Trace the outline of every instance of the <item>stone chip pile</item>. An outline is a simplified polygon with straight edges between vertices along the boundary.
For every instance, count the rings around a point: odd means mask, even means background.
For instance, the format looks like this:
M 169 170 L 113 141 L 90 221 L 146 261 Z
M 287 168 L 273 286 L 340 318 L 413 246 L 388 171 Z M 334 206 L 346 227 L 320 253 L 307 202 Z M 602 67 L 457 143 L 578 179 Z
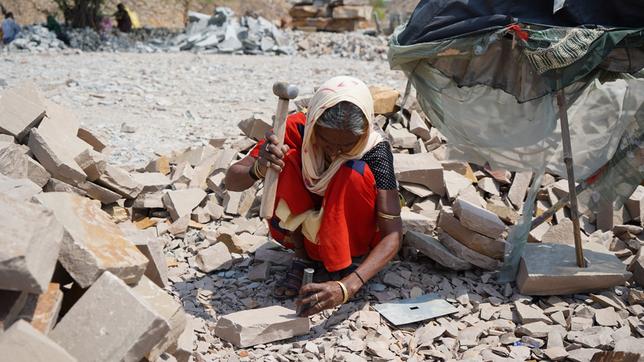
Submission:
M 297 0 L 288 12 L 292 19 L 292 25 L 294 29 L 309 31 L 325 31 L 338 32 L 353 31 L 374 27 L 371 21 L 373 14 L 373 8 L 368 0 L 347 0 L 335 1 L 325 0 L 305 1 Z
M 229 165 L 243 157 L 271 126 L 268 121 L 253 117 L 239 122 L 240 136 L 221 138 L 153 158 L 143 167 L 114 166 L 105 161 L 110 147 L 81 124 L 72 112 L 41 97 L 34 85 L 26 84 L 0 93 L 0 223 L 5 231 L 0 236 L 0 320 L 5 331 L 0 337 L 0 351 L 26 341 L 38 348 L 23 353 L 58 356 L 60 360 L 194 361 L 231 359 L 276 361 L 367 360 L 557 360 L 588 361 L 593 355 L 618 352 L 643 353 L 640 340 L 644 335 L 644 269 L 640 255 L 642 234 L 641 215 L 644 199 L 642 185 L 635 191 L 610 230 L 597 232 L 591 217 L 582 222 L 586 238 L 622 260 L 635 277 L 626 284 L 597 293 L 533 298 L 521 294 L 513 285 L 496 283 L 494 278 L 504 254 L 508 229 L 517 223 L 532 174 L 514 173 L 446 160 L 446 140 L 413 103 L 401 106 L 397 90 L 379 86 L 371 87 L 380 128 L 394 148 L 395 169 L 405 201 L 402 216 L 405 231 L 404 246 L 399 258 L 366 284 L 348 304 L 306 319 L 293 316 L 293 301 L 277 301 L 269 294 L 290 264 L 293 254 L 268 238 L 268 227 L 258 216 L 262 193 L 261 182 L 240 193 L 225 188 L 224 175 Z M 409 326 L 395 327 L 373 310 L 373 304 L 414 297 L 435 292 L 458 309 L 455 314 Z M 532 242 L 549 241 L 573 243 L 565 210 L 531 233 Z M 544 180 L 537 204 L 540 211 L 565 194 L 564 182 L 549 174 Z M 298 100 L 296 107 L 304 110 L 307 100 Z

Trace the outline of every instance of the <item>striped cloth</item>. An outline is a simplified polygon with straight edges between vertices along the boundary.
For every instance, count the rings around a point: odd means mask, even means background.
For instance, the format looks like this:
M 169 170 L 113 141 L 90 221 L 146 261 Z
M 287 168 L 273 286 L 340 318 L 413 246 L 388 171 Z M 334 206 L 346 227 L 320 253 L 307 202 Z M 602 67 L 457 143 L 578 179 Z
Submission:
M 540 75 L 548 71 L 568 66 L 584 56 L 589 50 L 592 43 L 605 33 L 601 30 L 577 28 L 553 28 L 538 32 L 539 34 L 535 38 L 542 38 L 548 42 L 550 46 L 530 49 L 530 44 L 525 48 L 524 53 L 532 65 Z M 533 39 L 531 34 L 531 40 Z

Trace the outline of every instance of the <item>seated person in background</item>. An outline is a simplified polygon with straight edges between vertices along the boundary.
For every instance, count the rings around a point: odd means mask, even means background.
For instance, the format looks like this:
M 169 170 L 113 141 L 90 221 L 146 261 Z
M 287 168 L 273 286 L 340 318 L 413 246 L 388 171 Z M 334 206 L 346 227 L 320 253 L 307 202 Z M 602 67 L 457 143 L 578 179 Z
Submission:
M 117 6 L 117 11 L 114 15 L 117 22 L 117 28 L 122 32 L 126 33 L 132 31 L 132 21 L 128 12 L 124 4 L 120 2 Z
M 385 266 L 397 253 L 401 245 L 402 227 L 400 216 L 400 205 L 390 146 L 374 127 L 373 99 L 366 85 L 360 80 L 350 77 L 336 77 L 324 83 L 310 100 L 308 114 L 297 113 L 288 117 L 283 149 L 278 148 L 276 136 L 269 132 L 265 140 L 259 142 L 249 155 L 229 168 L 225 181 L 228 190 L 241 191 L 252 186 L 255 181 L 264 177 L 269 167 L 280 172 L 275 203 L 274 217 L 269 223 L 271 235 L 285 246 L 295 250 L 296 256 L 286 276 L 273 291 L 276 298 L 288 298 L 300 294 L 299 304 L 309 306 L 302 315 L 311 315 L 344 303 Z M 318 279 L 325 274 L 327 282 L 311 284 L 301 287 L 303 269 L 314 266 Z M 357 259 L 361 259 L 360 265 L 356 265 Z
M 21 30 L 20 26 L 15 22 L 14 17 L 12 12 L 7 12 L 1 26 L 2 28 L 2 36 L 3 44 L 8 44 L 12 42 L 17 36 Z

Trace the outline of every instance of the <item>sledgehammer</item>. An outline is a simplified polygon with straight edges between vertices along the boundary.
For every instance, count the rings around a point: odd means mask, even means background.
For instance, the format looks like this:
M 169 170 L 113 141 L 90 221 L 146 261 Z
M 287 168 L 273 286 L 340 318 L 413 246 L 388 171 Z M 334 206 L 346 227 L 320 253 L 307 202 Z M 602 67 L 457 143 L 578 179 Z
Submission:
M 299 92 L 297 86 L 283 82 L 278 82 L 273 85 L 273 92 L 278 98 L 278 103 L 272 131 L 279 141 L 278 148 L 283 147 L 286 125 L 286 121 L 289 105 L 289 101 L 297 97 Z M 260 217 L 264 219 L 269 219 L 273 216 L 278 178 L 279 174 L 272 168 L 268 168 L 264 183 L 264 187 L 260 212 Z

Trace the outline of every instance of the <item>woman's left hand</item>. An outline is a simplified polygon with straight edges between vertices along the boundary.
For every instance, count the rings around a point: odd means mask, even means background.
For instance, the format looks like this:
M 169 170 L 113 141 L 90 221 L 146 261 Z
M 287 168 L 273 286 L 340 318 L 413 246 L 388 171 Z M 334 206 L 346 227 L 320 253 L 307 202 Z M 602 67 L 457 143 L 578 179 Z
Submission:
M 306 317 L 316 314 L 326 309 L 333 308 L 342 304 L 343 298 L 343 292 L 339 284 L 336 282 L 330 281 L 332 282 L 320 283 L 311 283 L 304 286 L 300 289 L 299 297 L 296 303 L 299 306 L 307 306 L 309 307 L 301 312 L 301 316 Z

